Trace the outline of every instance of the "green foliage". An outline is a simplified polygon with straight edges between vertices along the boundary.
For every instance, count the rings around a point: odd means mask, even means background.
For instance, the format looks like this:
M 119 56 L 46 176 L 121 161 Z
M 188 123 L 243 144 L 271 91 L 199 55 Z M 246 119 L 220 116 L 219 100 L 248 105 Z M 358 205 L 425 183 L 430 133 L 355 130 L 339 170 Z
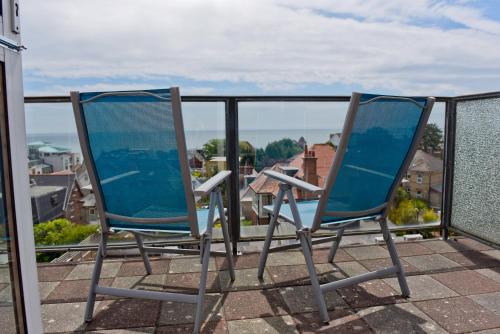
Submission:
M 34 228 L 35 241 L 36 245 L 58 245 L 79 243 L 80 242 L 89 236 L 97 232 L 98 226 L 96 225 L 87 225 L 73 224 L 66 219 L 61 218 L 51 221 L 35 225 Z M 54 253 L 49 254 L 41 253 L 37 253 L 37 260 L 42 262 L 49 261 L 54 258 L 60 256 L 60 254 Z
M 194 178 L 198 178 L 202 177 L 202 173 L 200 171 L 196 170 L 195 170 L 191 172 L 191 174 Z
M 216 156 L 226 156 L 226 143 L 225 139 L 219 139 L 215 138 L 210 140 L 203 145 L 203 152 L 205 157 L 209 160 Z M 240 159 L 241 157 L 240 164 L 243 165 L 254 165 L 256 152 L 254 147 L 247 141 L 240 141 L 239 143 Z
M 408 192 L 402 187 L 398 187 L 396 191 L 395 198 L 396 206 L 397 206 L 404 200 L 409 200 L 410 198 L 410 196 Z
M 245 220 L 241 220 L 240 225 L 241 226 L 252 226 L 253 224 L 254 223 L 250 220 L 244 219 Z
M 401 201 L 397 207 L 391 209 L 388 216 L 390 220 L 394 223 L 399 225 L 404 224 L 414 223 L 417 219 L 417 210 L 414 205 L 413 201 L 407 199 Z
M 423 213 L 422 218 L 423 216 L 423 220 L 425 223 L 437 221 L 439 218 L 437 214 L 434 210 L 430 209 L 426 209 Z
M 271 166 L 278 162 L 287 160 L 303 151 L 302 147 L 294 140 L 287 138 L 280 139 L 282 140 L 272 142 L 267 145 L 265 149 L 258 149 L 256 152 L 256 161 L 255 168 L 259 171 L 263 168 L 267 166 Z
M 443 138 L 443 131 L 439 128 L 437 124 L 432 123 L 426 125 L 422 139 L 420 143 L 419 148 L 429 153 L 431 153 L 440 149 Z

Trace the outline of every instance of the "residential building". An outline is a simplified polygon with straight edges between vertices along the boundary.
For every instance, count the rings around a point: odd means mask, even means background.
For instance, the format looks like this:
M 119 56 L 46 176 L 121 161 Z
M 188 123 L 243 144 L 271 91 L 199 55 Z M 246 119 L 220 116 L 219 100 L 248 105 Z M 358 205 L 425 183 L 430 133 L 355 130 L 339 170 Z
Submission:
M 58 218 L 64 217 L 64 203 L 67 191 L 67 187 L 53 186 L 40 186 L 32 184 L 30 188 L 31 196 L 32 214 L 33 222 L 34 224 L 48 221 Z
M 403 180 L 402 184 L 411 197 L 421 199 L 427 202 L 429 206 L 439 211 L 441 207 L 442 186 L 443 176 L 443 160 L 422 150 L 417 150 L 404 179 Z
M 81 163 L 80 154 L 72 152 L 69 148 L 55 146 L 43 141 L 33 142 L 28 144 L 28 157 L 32 165 L 30 168 L 30 174 L 44 174 L 42 173 L 47 170 L 48 166 L 52 167 L 50 172 L 68 171 L 72 170 Z
M 331 166 L 335 156 L 335 150 L 331 144 L 315 144 L 309 149 L 306 144 L 304 151 L 291 159 L 288 163 L 274 165 L 269 169 L 280 172 L 318 186 L 324 186 Z M 249 190 L 241 193 L 240 197 L 244 200 L 242 204 L 242 213 L 246 219 L 252 220 L 253 224 L 267 224 L 269 221 L 269 215 L 263 209 L 264 206 L 272 204 L 279 190 L 279 182 L 266 176 L 262 170 L 249 185 Z M 294 197 L 298 200 L 306 200 L 316 198 L 314 195 L 294 189 Z M 251 198 L 252 209 L 250 211 L 248 206 Z

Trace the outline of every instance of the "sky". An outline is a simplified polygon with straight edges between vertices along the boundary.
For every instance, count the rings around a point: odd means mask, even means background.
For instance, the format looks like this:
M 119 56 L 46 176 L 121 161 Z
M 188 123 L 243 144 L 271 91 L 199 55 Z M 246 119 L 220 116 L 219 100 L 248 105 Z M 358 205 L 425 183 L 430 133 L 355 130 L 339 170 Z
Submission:
M 176 1 L 130 0 L 23 0 L 22 5 L 22 38 L 27 50 L 23 52 L 25 95 L 67 95 L 70 90 L 88 91 L 142 89 L 179 86 L 183 95 L 350 95 L 352 91 L 404 95 L 449 96 L 500 90 L 500 1 L 384 0 L 262 0 L 245 1 L 233 0 L 180 0 Z M 265 123 L 293 126 L 294 118 L 273 118 L 272 112 L 265 111 L 272 118 Z M 206 128 L 218 127 L 220 120 L 216 117 L 204 123 Z M 324 121 L 319 119 L 310 127 L 325 126 Z M 250 116 L 249 127 L 261 125 Z M 43 128 L 49 125 L 41 121 L 36 126 Z M 202 114 L 192 111 L 194 120 Z

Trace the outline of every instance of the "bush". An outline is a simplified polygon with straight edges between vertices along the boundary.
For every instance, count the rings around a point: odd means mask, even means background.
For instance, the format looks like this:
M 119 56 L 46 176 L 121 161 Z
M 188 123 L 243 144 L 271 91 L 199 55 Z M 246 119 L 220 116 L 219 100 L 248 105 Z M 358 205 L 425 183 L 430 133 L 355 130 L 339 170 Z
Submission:
M 426 209 L 423 214 L 422 217 L 423 217 L 423 221 L 426 223 L 437 221 L 439 218 L 437 214 L 434 210 L 430 209 Z
M 390 220 L 394 223 L 399 225 L 413 223 L 417 221 L 417 213 L 418 211 L 414 204 L 413 200 L 402 200 L 399 204 L 399 206 L 395 208 L 391 208 L 388 216 Z
M 55 245 L 74 244 L 82 241 L 89 236 L 97 232 L 99 226 L 95 225 L 87 225 L 73 224 L 66 219 L 61 218 L 51 221 L 35 225 L 34 228 L 35 241 L 36 245 L 41 245 L 48 246 Z M 43 262 L 47 262 L 61 255 L 60 253 L 37 253 L 37 260 Z

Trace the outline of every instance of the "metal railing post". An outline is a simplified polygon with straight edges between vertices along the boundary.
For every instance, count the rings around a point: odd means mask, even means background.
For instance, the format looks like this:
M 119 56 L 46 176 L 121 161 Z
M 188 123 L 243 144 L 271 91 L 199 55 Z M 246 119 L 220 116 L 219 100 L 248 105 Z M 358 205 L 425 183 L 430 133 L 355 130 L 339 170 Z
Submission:
M 443 170 L 444 174 L 443 181 L 442 207 L 441 222 L 441 227 L 442 235 L 444 240 L 448 240 L 450 222 L 451 220 L 453 181 L 453 174 L 456 126 L 456 102 L 452 97 L 446 101 L 445 120 L 444 149 Z

